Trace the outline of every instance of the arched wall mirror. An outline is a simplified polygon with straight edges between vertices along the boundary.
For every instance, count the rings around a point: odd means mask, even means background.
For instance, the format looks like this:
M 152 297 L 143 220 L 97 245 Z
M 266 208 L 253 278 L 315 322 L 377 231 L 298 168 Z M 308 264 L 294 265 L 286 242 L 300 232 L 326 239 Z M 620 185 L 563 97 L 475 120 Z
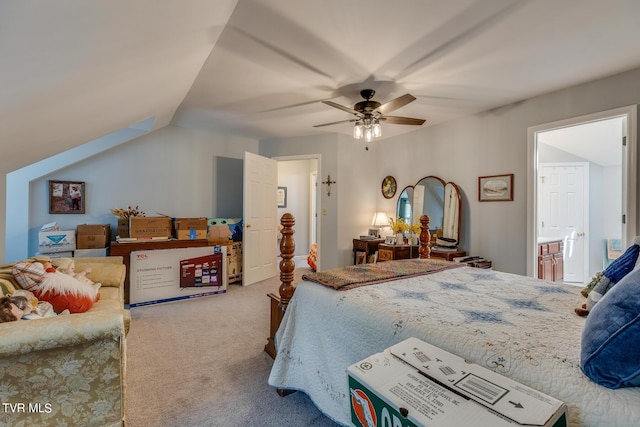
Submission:
M 459 189 L 454 182 L 446 182 L 437 176 L 428 176 L 418 181 L 415 185 L 405 187 L 398 198 L 397 207 L 397 216 L 404 219 L 409 224 L 419 223 L 419 217 L 426 213 L 430 218 L 430 229 L 443 237 L 460 241 L 461 198 Z

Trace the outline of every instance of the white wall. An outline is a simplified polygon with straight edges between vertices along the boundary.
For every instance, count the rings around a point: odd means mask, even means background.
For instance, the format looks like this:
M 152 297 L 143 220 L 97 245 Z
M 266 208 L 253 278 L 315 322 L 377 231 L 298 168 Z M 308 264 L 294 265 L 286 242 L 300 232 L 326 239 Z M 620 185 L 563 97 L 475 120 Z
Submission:
M 570 88 L 482 113 L 471 117 L 428 128 L 408 135 L 384 141 L 378 153 L 377 167 L 381 176 L 388 174 L 396 176 L 400 188 L 425 175 L 436 175 L 458 184 L 463 194 L 463 214 L 462 245 L 468 252 L 491 259 L 495 269 L 526 275 L 527 179 L 527 127 L 635 104 L 640 102 L 640 68 L 619 75 Z M 514 201 L 486 203 L 477 202 L 478 176 L 514 173 Z M 378 194 L 378 204 L 391 204 Z
M 320 209 L 326 209 L 326 215 L 321 215 L 321 242 L 320 255 L 324 269 L 351 263 L 352 239 L 367 231 L 373 211 L 395 212 L 396 198 L 384 199 L 379 188 L 385 175 L 395 176 L 400 190 L 427 175 L 436 175 L 460 185 L 463 201 L 462 245 L 468 252 L 492 259 L 495 269 L 521 274 L 526 274 L 527 160 L 527 127 L 640 103 L 640 68 L 625 73 L 549 94 L 372 144 L 368 152 L 349 137 L 342 135 L 324 135 L 259 141 L 259 154 L 271 157 L 310 154 L 321 154 L 320 177 L 323 182 L 329 173 L 338 184 L 332 185 L 332 195 L 327 197 L 325 184 L 321 189 Z M 87 216 L 52 216 L 47 215 L 47 199 L 42 181 L 33 185 L 29 214 L 32 234 L 43 223 L 55 220 L 66 226 L 83 222 L 102 222 L 109 219 L 108 208 L 138 203 L 149 213 L 159 212 L 184 216 L 209 214 L 213 202 L 210 198 L 213 156 L 241 158 L 244 151 L 258 152 L 258 142 L 200 133 L 169 126 L 68 169 L 52 174 L 51 178 L 87 181 Z M 514 173 L 514 202 L 481 203 L 477 201 L 477 181 L 479 176 Z
M 19 259 L 37 252 L 37 233 L 42 224 L 55 221 L 64 229 L 74 229 L 80 223 L 110 223 L 115 233 L 116 217 L 110 214 L 111 208 L 139 205 L 149 217 L 159 213 L 180 217 L 217 216 L 215 205 L 215 168 L 217 156 L 242 159 L 245 151 L 258 152 L 258 141 L 199 132 L 172 126 L 168 126 L 66 168 L 57 171 L 32 182 L 30 186 L 29 231 L 29 254 L 14 254 L 7 248 L 7 261 Z M 47 179 L 84 181 L 86 185 L 86 215 L 48 215 Z

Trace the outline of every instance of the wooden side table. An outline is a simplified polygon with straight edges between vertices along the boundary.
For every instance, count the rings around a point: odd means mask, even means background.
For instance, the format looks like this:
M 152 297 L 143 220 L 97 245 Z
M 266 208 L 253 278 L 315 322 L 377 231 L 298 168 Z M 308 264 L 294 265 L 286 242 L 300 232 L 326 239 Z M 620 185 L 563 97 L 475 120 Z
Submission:
M 408 245 L 410 244 L 397 245 L 381 243 L 378 247 L 378 261 L 385 261 L 402 259 L 419 258 L 419 245 Z
M 364 255 L 364 262 L 367 263 L 371 255 L 375 254 L 379 246 L 385 239 L 375 239 L 369 240 L 357 239 L 353 239 L 353 247 L 354 261 L 354 265 L 358 264 L 358 257 L 359 253 Z

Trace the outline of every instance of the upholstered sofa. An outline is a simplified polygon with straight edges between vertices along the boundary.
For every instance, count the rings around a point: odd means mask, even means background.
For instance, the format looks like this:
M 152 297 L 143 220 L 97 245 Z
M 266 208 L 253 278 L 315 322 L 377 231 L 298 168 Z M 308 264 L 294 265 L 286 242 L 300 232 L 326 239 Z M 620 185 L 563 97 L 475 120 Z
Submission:
M 125 268 L 122 257 L 106 257 L 102 258 L 74 258 L 76 271 L 93 270 L 86 276 L 95 282 L 101 283 L 100 298 L 89 311 L 83 313 L 57 316 L 34 320 L 21 320 L 0 324 L 0 424 L 9 426 L 120 426 L 124 424 L 125 358 L 125 338 L 130 324 L 130 314 L 124 307 L 124 290 Z M 0 266 L 0 288 L 8 294 L 17 284 L 11 274 L 11 265 Z

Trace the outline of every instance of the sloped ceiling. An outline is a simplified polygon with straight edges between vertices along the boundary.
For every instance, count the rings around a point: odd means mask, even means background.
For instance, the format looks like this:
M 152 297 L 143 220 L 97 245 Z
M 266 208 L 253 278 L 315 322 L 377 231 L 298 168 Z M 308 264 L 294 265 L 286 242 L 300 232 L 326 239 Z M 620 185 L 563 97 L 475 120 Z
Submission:
M 384 102 L 409 92 L 418 99 L 392 114 L 426 119 L 429 126 L 640 66 L 639 29 L 640 2 L 633 0 L 449 0 L 406 0 L 398 3 L 382 0 L 215 0 L 166 0 L 54 1 L 0 1 L 0 139 L 2 146 L 0 169 L 5 173 L 154 116 L 154 130 L 169 124 L 262 139 L 331 132 L 351 134 L 351 124 L 313 128 L 315 124 L 350 119 L 349 114 L 319 102 L 326 99 L 349 107 L 359 100 L 360 89 L 376 89 L 376 100 Z M 420 129 L 416 126 L 383 125 L 384 138 Z

